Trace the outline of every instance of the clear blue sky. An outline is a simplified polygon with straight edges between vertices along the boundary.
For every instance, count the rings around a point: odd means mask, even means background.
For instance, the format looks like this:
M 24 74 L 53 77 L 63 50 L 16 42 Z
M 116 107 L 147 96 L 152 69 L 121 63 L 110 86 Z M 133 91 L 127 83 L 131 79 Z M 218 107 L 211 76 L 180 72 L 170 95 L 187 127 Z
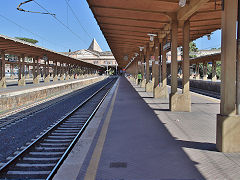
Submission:
M 12 37 L 26 37 L 36 39 L 39 41 L 38 45 L 60 52 L 67 51 L 70 49 L 73 51 L 81 49 L 86 49 L 91 44 L 92 38 L 96 39 L 100 46 L 104 51 L 110 50 L 106 41 L 92 14 L 92 13 L 87 4 L 86 0 L 67 0 L 79 19 L 81 24 L 88 33 L 83 30 L 69 8 L 68 9 L 65 0 L 34 0 L 52 13 L 56 14 L 56 17 L 78 35 L 76 36 L 73 34 L 62 25 L 54 19 L 51 15 L 33 14 L 34 13 L 21 12 L 16 9 L 19 3 L 23 2 L 25 0 L 6 0 L 1 2 L 0 19 L 0 34 Z M 212 35 L 212 39 L 210 41 L 205 37 L 201 38 L 196 41 L 197 47 L 200 49 L 205 49 L 216 48 L 220 47 L 220 31 L 218 31 Z M 35 2 L 31 2 L 22 6 L 23 9 L 27 10 L 45 12 Z M 8 18 L 12 21 L 29 30 L 35 34 L 28 32 L 1 16 Z

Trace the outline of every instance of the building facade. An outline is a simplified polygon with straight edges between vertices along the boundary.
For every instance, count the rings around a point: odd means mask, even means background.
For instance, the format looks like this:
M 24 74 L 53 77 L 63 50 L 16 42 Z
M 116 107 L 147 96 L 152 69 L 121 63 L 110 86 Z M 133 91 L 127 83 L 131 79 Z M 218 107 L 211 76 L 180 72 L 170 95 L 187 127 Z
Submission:
M 111 51 L 102 51 L 102 50 L 99 45 L 95 39 L 94 38 L 91 44 L 88 49 L 76 50 L 78 51 L 70 52 L 66 53 L 71 57 L 90 63 L 101 66 L 106 68 L 106 70 L 110 69 L 110 68 L 115 70 L 118 66 L 117 62 Z

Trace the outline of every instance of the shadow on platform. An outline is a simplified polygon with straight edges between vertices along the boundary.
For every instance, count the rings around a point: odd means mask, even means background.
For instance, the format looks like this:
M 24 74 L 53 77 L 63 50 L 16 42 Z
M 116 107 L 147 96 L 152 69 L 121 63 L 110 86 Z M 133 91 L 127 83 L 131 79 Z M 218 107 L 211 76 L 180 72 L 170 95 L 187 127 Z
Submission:
M 120 78 L 119 86 L 113 111 L 107 133 L 101 158 L 98 167 L 96 179 L 133 179 L 169 179 L 174 180 L 178 179 L 199 180 L 205 179 L 196 166 L 198 163 L 190 159 L 183 149 L 185 147 L 206 150 L 214 150 L 213 145 L 208 143 L 188 142 L 177 140 L 171 134 L 162 122 L 155 113 L 137 92 L 126 78 Z M 110 162 L 124 162 L 128 165 L 124 168 L 110 168 Z M 81 170 L 78 179 L 83 179 L 86 169 L 88 162 L 85 160 L 85 165 Z M 94 148 L 97 141 L 95 141 L 90 148 Z M 159 109 L 162 111 L 170 111 L 167 109 Z M 91 157 L 91 150 L 87 156 Z

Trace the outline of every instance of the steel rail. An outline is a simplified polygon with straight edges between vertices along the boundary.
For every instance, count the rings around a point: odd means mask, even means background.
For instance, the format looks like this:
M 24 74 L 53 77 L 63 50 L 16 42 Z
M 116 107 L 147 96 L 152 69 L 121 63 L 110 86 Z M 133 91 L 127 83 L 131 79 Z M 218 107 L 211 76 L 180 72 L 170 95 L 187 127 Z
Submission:
M 76 95 L 90 88 L 91 88 L 92 85 L 87 85 L 81 89 L 77 89 L 67 94 L 65 94 L 58 96 L 58 94 L 56 98 L 55 98 L 51 99 L 51 97 L 43 100 L 43 101 L 46 100 L 45 102 L 38 104 L 37 105 L 23 110 L 23 111 L 27 111 L 25 110 L 29 109 L 31 110 L 29 111 L 24 113 L 17 116 L 14 115 L 17 115 L 19 113 L 21 113 L 21 111 L 16 113 L 16 114 L 12 114 L 8 116 L 4 117 L 0 119 L 0 128 L 4 127 L 10 124 L 18 121 L 19 120 L 29 116 L 36 113 L 40 112 L 45 109 L 48 109 L 53 106 L 63 101 L 67 98 L 71 98 L 71 97 Z M 94 84 L 95 85 L 101 83 L 101 81 Z M 32 110 L 30 109 L 34 108 L 34 110 Z M 18 110 L 17 108 L 15 111 Z M 10 117 L 12 116 L 13 116 L 12 118 Z M 9 120 L 5 120 L 7 121 L 4 120 L 7 119 Z M 66 93 L 65 91 L 64 93 Z M 38 103 L 37 101 L 36 103 Z
M 0 168 L 0 174 L 2 174 L 2 175 L 8 172 L 8 170 L 11 166 L 16 164 L 18 160 L 31 151 L 31 148 L 34 148 L 35 145 L 41 141 L 59 126 L 62 122 L 68 118 L 75 112 L 84 105 L 102 90 L 109 84 L 114 80 L 112 80 L 108 82 L 103 86 L 96 91 L 90 96 L 86 99 L 79 105 L 63 117 L 49 129 L 46 131 L 34 141 L 25 148 L 10 160 L 6 163 Z M 65 151 L 63 155 L 54 167 L 50 174 L 48 178 L 50 178 L 54 175 L 56 171 L 59 167 L 63 161 L 66 157 L 66 156 L 72 148 L 76 141 L 80 136 L 83 132 L 89 122 L 101 104 L 98 104 L 94 111 L 95 112 L 90 115 L 92 117 L 86 121 L 87 124 L 83 126 L 77 135 L 77 139 L 75 136 L 74 140 L 75 142 L 70 144 L 71 147 L 70 148 L 68 147 L 66 151 Z M 104 99 L 103 99 L 99 102 L 102 103 Z M 109 91 L 111 89 L 110 87 Z M 107 94 L 109 92 L 108 90 Z M 106 97 L 105 95 L 104 98 Z
M 86 128 L 88 124 L 95 114 L 99 108 L 101 104 L 102 104 L 109 92 L 110 92 L 111 88 L 106 92 L 106 93 L 97 106 L 89 117 L 86 122 L 77 135 L 67 149 L 64 153 L 61 158 L 57 163 L 49 175 L 46 179 L 47 180 L 48 180 L 52 179 L 55 174 L 63 162 L 66 158 L 68 154 L 69 154 L 73 147 L 76 143 L 77 141 L 80 137 Z

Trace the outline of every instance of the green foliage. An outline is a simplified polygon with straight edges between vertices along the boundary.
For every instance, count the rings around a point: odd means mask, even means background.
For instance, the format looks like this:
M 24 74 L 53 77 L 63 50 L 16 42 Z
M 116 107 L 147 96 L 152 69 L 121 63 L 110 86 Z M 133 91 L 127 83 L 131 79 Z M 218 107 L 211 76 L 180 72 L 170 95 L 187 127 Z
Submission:
M 217 78 L 221 79 L 221 62 L 219 61 L 220 62 L 216 62 L 216 72 Z
M 197 52 L 198 50 L 197 46 L 196 48 L 196 43 L 192 41 L 189 43 L 189 46 L 190 50 L 189 48 L 190 53 L 193 52 Z
M 197 52 L 198 50 L 197 46 L 196 48 L 196 43 L 192 41 L 192 42 L 189 43 L 189 52 L 190 54 L 194 52 Z M 190 55 L 190 58 L 194 58 L 197 56 L 195 55 Z
M 38 43 L 38 40 L 28 38 L 22 37 L 14 37 L 17 39 L 27 42 L 34 44 Z
M 109 71 L 109 75 L 113 75 L 114 73 L 114 69 L 113 71 L 110 67 Z
M 216 62 L 216 74 L 218 79 L 220 79 L 221 75 L 221 62 Z M 207 65 L 207 75 L 210 80 L 212 77 L 212 65 L 208 64 Z M 203 76 L 203 65 L 201 62 L 199 65 L 199 73 L 202 78 Z M 196 67 L 194 65 L 194 71 L 196 71 Z

